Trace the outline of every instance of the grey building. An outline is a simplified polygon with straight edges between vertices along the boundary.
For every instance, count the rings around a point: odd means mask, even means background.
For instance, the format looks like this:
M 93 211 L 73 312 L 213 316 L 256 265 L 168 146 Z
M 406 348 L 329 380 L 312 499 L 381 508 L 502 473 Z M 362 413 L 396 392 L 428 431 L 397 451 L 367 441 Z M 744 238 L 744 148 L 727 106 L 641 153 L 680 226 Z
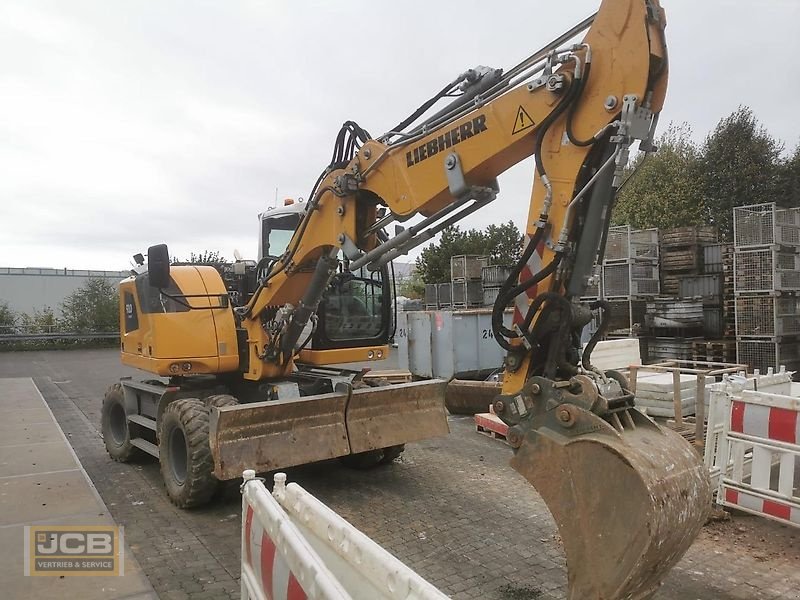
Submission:
M 129 275 L 131 271 L 78 270 L 43 268 L 6 268 L 0 268 L 0 302 L 6 302 L 12 310 L 31 314 L 35 309 L 41 310 L 46 307 L 52 308 L 56 316 L 60 316 L 60 305 L 69 295 L 80 288 L 91 278 L 104 278 L 116 287 L 117 283 Z

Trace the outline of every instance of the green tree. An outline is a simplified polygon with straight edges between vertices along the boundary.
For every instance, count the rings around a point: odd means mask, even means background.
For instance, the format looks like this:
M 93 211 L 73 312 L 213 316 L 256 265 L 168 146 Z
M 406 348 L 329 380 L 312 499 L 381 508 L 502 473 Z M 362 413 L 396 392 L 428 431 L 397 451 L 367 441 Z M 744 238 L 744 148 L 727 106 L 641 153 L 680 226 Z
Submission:
M 50 333 L 56 331 L 59 325 L 51 307 L 47 306 L 40 309 L 33 309 L 33 313 L 20 313 L 18 324 L 26 333 Z
M 707 212 L 701 202 L 701 159 L 699 150 L 691 138 L 691 130 L 687 123 L 679 125 L 670 124 L 667 129 L 657 140 L 658 152 L 646 158 L 642 153 L 627 167 L 627 174 L 630 178 L 619 194 L 612 215 L 612 225 L 628 224 L 637 228 L 648 228 L 652 227 L 667 228 L 705 223 Z
M 409 276 L 398 285 L 397 290 L 397 295 L 412 299 L 421 299 L 424 297 L 425 287 L 425 283 L 417 269 L 414 269 Z
M 736 111 L 721 120 L 712 133 L 707 136 L 702 149 L 701 172 L 701 190 L 707 221 L 717 226 L 722 239 L 730 241 L 732 237 L 732 207 L 774 201 L 779 199 L 783 144 L 771 136 L 764 126 L 755 118 L 751 109 L 741 106 Z
M 416 261 L 416 269 L 425 283 L 435 283 L 449 281 L 451 277 L 450 270 L 450 257 L 455 255 L 470 254 L 482 254 L 485 248 L 485 238 L 481 232 L 473 229 L 463 232 L 459 227 L 454 225 L 444 229 L 438 242 L 430 245 L 423 250 Z
M 520 231 L 512 221 L 499 225 L 489 225 L 485 231 L 486 244 L 484 253 L 490 256 L 492 263 L 497 265 L 510 266 L 518 262 L 522 251 L 522 241 L 523 237 Z
M 6 301 L 0 301 L 0 334 L 5 333 L 12 333 L 17 323 L 17 314 L 11 309 Z
M 219 251 L 215 250 L 214 251 L 204 250 L 198 253 L 191 252 L 189 258 L 183 260 L 176 258 L 172 258 L 172 264 L 203 264 L 214 265 L 224 263 L 226 262 L 225 258 L 221 256 Z
M 74 332 L 95 332 L 118 331 L 119 324 L 118 291 L 108 280 L 100 278 L 90 278 L 85 284 L 66 298 L 61 305 L 63 329 Z
M 786 160 L 781 163 L 778 168 L 778 175 L 776 200 L 782 204 L 789 207 L 800 207 L 800 143 L 795 149 L 794 153 Z
M 463 231 L 456 225 L 444 229 L 438 242 L 430 245 L 422 251 L 416 262 L 416 269 L 424 283 L 434 283 L 445 282 L 451 279 L 450 262 L 451 256 L 464 255 L 476 255 L 489 256 L 493 264 L 512 265 L 518 260 L 521 253 L 522 234 L 512 221 L 499 225 L 491 225 L 484 231 L 473 229 Z

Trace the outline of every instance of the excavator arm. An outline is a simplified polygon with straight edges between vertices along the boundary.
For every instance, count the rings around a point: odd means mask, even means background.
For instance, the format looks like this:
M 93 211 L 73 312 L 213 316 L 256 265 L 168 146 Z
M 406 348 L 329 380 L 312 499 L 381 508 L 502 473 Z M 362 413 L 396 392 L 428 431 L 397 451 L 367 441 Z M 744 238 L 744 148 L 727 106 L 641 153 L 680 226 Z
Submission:
M 522 258 L 501 290 L 493 312 L 494 335 L 507 352 L 502 394 L 494 400 L 494 411 L 510 426 L 508 439 L 514 450 L 512 464 L 542 495 L 560 527 L 568 562 L 570 598 L 645 598 L 652 594 L 669 568 L 681 557 L 701 528 L 710 498 L 708 478 L 694 450 L 679 436 L 662 428 L 636 410 L 628 382 L 620 373 L 598 371 L 590 362 L 594 339 L 582 354 L 578 334 L 597 309 L 608 319 L 606 303 L 582 304 L 580 300 L 598 252 L 602 252 L 613 202 L 632 143 L 649 152 L 667 84 L 666 18 L 657 0 L 604 0 L 598 12 L 506 72 L 481 66 L 462 74 L 396 128 L 375 139 L 353 122 L 346 123 L 337 140 L 333 160 L 313 188 L 300 223 L 283 256 L 265 266 L 261 285 L 239 315 L 247 332 L 248 360 L 244 378 L 258 382 L 292 373 L 298 342 L 341 263 L 352 272 L 377 270 L 498 197 L 497 176 L 531 155 L 536 164 Z M 334 361 L 330 350 L 304 350 L 304 360 L 321 364 Z M 366 437 L 385 405 L 375 401 L 364 421 Z M 501 312 L 510 300 L 515 305 L 514 326 L 504 327 Z M 454 97 L 450 105 L 424 118 L 441 99 Z M 396 406 L 403 404 L 402 393 L 386 391 Z M 409 402 L 419 402 L 419 388 L 408 392 Z M 382 431 L 404 427 L 400 419 Z M 220 415 L 251 409 L 221 409 Z M 394 237 L 384 231 L 395 223 Z M 430 405 L 421 413 L 430 418 Z

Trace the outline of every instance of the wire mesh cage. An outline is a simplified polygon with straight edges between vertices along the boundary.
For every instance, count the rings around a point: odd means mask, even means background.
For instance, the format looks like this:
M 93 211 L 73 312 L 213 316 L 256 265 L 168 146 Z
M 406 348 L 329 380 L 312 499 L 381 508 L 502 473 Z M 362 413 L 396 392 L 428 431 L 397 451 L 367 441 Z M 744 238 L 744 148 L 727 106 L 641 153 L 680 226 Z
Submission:
M 773 203 L 768 203 L 748 206 L 734 207 L 734 244 L 738 248 L 777 244 L 781 245 L 800 246 L 800 208 L 782 208 Z
M 777 337 L 795 335 L 800 335 L 800 297 L 792 295 L 793 296 L 740 296 L 736 298 L 735 318 L 737 336 L 746 337 L 762 337 L 766 336 Z
M 646 302 L 642 300 L 634 299 L 625 299 L 623 300 L 613 300 L 609 301 L 611 312 L 610 320 L 607 335 L 612 336 L 636 336 L 643 327 L 645 322 Z
M 482 268 L 488 265 L 489 261 L 489 257 L 485 256 L 469 255 L 459 255 L 451 257 L 451 277 L 452 281 L 474 280 L 481 280 L 482 272 Z
M 455 308 L 461 308 L 480 307 L 483 303 L 483 289 L 481 281 L 461 281 L 452 283 L 452 306 Z
M 604 264 L 602 270 L 602 279 L 603 293 L 605 297 L 644 296 L 659 295 L 659 279 L 658 266 L 649 262 L 627 261 L 625 262 Z
M 796 370 L 800 364 L 800 342 L 796 341 L 786 342 L 777 342 L 772 339 L 766 340 L 737 340 L 737 362 L 747 364 L 751 370 L 759 369 L 763 374 L 771 367 L 777 370 L 784 365 L 789 370 Z
M 484 287 L 495 287 L 503 285 L 510 275 L 511 271 L 511 267 L 500 265 L 490 265 L 488 266 L 483 266 L 481 270 L 481 277 Z
M 795 251 L 778 250 L 774 247 L 765 249 L 737 251 L 734 255 L 734 293 L 747 292 L 794 291 L 800 290 L 800 255 Z
M 437 284 L 425 284 L 424 303 L 426 309 L 434 309 L 438 308 L 438 288 Z
M 659 245 L 657 229 L 634 230 L 628 225 L 609 227 L 603 260 L 646 259 L 658 260 Z
M 452 283 L 442 283 L 438 284 L 437 283 L 438 301 L 439 308 L 449 308 L 452 303 Z

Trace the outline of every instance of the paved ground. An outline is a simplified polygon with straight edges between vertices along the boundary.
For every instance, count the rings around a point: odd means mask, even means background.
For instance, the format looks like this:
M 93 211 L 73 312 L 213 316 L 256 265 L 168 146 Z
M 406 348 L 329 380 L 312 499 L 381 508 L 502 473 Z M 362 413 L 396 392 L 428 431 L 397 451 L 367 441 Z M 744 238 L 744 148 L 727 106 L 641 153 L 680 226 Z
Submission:
M 366 472 L 348 470 L 332 462 L 288 470 L 289 480 L 298 482 L 453 598 L 482 598 L 503 600 L 552 599 L 565 597 L 565 565 L 554 523 L 537 493 L 506 464 L 511 452 L 503 443 L 473 433 L 470 419 L 451 419 L 451 436 L 409 446 L 402 460 L 385 469 Z M 237 485 L 229 485 L 212 507 L 191 511 L 176 510 L 165 498 L 156 464 L 148 460 L 123 466 L 108 459 L 98 432 L 100 401 L 106 386 L 120 376 L 134 373 L 118 365 L 115 350 L 0 354 L 0 377 L 32 376 L 35 380 L 116 521 L 124 525 L 132 550 L 161 598 L 202 600 L 238 596 L 240 505 Z M 657 600 L 800 599 L 800 538 L 797 531 L 756 517 L 735 517 L 732 521 L 708 526 L 656 595 Z
M 0 391 L 0 409 L 4 415 L 0 425 L 0 579 L 3 583 L 4 598 L 33 598 L 56 597 L 104 600 L 138 599 L 143 600 L 156 598 L 154 591 L 131 552 L 125 552 L 121 577 L 101 576 L 60 577 L 56 575 L 39 577 L 23 575 L 26 561 L 23 542 L 27 534 L 25 526 L 114 526 L 114 520 L 87 476 L 45 402 L 30 378 L 3 379 L 3 387 Z

